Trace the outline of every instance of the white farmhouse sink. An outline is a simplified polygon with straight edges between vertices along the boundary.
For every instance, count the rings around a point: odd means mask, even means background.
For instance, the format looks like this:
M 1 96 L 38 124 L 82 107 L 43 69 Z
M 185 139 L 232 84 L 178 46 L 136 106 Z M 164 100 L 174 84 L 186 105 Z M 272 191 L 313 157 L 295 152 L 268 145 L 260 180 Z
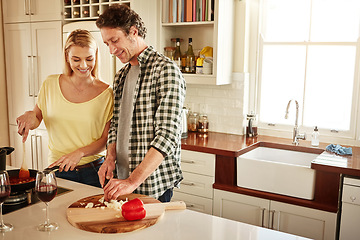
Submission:
M 242 155 L 237 158 L 237 185 L 241 187 L 279 194 L 305 199 L 312 200 L 314 199 L 315 180 L 315 170 L 311 169 L 311 161 L 315 159 L 319 154 L 309 153 L 260 146 Z

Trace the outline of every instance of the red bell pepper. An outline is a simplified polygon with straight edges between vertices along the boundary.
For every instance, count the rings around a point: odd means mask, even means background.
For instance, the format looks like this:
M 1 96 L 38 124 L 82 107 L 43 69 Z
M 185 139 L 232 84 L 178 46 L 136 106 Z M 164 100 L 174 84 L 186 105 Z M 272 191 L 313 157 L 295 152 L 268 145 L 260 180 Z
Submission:
M 125 219 L 130 221 L 143 219 L 146 215 L 146 211 L 144 208 L 143 202 L 138 198 L 136 198 L 127 202 L 122 205 L 122 214 Z

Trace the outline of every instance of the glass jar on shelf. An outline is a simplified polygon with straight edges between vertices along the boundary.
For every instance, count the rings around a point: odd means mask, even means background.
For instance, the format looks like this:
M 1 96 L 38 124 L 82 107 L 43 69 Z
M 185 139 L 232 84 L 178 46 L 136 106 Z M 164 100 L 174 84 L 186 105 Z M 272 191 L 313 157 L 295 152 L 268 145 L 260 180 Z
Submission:
M 175 47 L 164 47 L 164 55 L 172 60 L 174 60 Z
M 188 131 L 191 132 L 197 132 L 198 128 L 198 113 L 194 112 L 189 112 L 188 121 Z
M 208 117 L 207 115 L 200 115 L 198 122 L 198 132 L 201 133 L 208 133 L 209 128 L 209 124 Z

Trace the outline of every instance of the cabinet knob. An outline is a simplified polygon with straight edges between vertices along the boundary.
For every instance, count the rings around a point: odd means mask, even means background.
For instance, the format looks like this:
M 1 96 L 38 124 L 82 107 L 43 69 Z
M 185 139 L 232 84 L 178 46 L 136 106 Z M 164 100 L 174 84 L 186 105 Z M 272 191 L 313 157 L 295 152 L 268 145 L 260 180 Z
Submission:
M 350 196 L 350 199 L 353 203 L 356 199 L 356 197 L 354 196 Z

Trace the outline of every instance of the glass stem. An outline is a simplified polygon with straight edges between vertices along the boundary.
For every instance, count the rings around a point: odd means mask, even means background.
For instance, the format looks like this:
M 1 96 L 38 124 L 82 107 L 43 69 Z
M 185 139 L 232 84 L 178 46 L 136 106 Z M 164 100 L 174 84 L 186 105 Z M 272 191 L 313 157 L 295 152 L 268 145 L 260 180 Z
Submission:
M 3 217 L 2 211 L 3 203 L 1 203 L 0 206 L 0 220 L 1 218 L 0 226 L 4 226 Z
M 50 225 L 49 214 L 49 205 L 46 201 L 45 205 L 46 203 L 46 225 Z

